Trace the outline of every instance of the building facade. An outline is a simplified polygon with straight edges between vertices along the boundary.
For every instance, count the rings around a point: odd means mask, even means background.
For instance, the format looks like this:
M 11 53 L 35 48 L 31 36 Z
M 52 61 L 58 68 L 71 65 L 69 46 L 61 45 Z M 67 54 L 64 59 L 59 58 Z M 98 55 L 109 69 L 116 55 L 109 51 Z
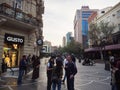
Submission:
M 93 22 L 91 23 L 97 23 L 98 25 L 101 21 L 104 22 L 109 22 L 110 25 L 113 24 L 115 25 L 114 33 L 113 31 L 111 38 L 113 39 L 111 40 L 112 42 L 108 44 L 107 42 L 105 46 L 104 44 L 104 53 L 106 54 L 106 58 L 110 53 L 113 54 L 120 55 L 119 51 L 120 53 L 120 2 L 118 3 L 114 6 L 108 10 L 103 14 L 102 15 L 98 15 L 99 13 L 98 14 L 97 12 L 97 16 L 92 18 L 90 16 L 89 19 L 89 23 Z M 85 52 L 90 54 L 94 54 L 96 57 L 97 52 L 101 51 L 100 50 L 100 48 L 99 47 L 101 46 L 95 46 L 97 47 L 91 47 L 87 49 L 85 49 Z M 92 46 L 92 43 L 91 44 Z
M 41 19 L 38 19 L 37 16 L 37 5 L 36 0 L 0 0 L 0 50 L 0 63 L 4 60 L 8 67 L 17 67 L 19 64 L 20 58 L 21 60 L 22 55 L 27 55 L 29 54 L 34 55 L 32 54 L 38 55 L 38 50 L 35 48 L 37 47 L 36 42 L 37 38 L 36 34 L 39 24 L 41 24 L 41 27 L 38 28 L 42 28 L 43 25 L 42 20 L 42 16 Z M 41 17 L 44 11 L 44 4 L 42 0 L 39 0 L 40 3 L 41 1 L 41 7 L 38 7 L 42 9 L 41 13 Z
M 108 22 L 111 24 L 114 24 L 116 26 L 115 31 L 116 32 L 120 30 L 120 2 L 114 6 L 102 15 L 101 16 L 97 18 L 96 23 L 100 23 L 101 21 Z
M 74 33 L 75 41 L 81 43 L 83 48 L 89 47 L 88 46 L 88 17 L 95 11 L 97 11 L 97 9 L 89 9 L 89 7 L 87 6 L 82 6 L 82 8 L 81 9 L 76 11 L 76 14 L 74 20 Z

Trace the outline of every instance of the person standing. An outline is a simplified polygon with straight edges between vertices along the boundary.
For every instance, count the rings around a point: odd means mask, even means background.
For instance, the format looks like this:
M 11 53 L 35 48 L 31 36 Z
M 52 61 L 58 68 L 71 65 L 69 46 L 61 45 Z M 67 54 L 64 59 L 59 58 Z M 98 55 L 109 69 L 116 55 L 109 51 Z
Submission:
M 76 59 L 74 54 L 71 54 L 72 61 L 75 63 L 76 63 Z
M 61 83 L 63 72 L 63 68 L 61 62 L 62 61 L 58 61 L 57 60 L 56 65 L 53 69 L 52 78 L 52 90 L 56 90 L 56 86 L 57 88 L 57 90 L 61 90 Z
M 113 63 L 111 67 L 112 68 L 111 71 L 111 90 L 117 90 L 116 87 L 116 86 L 115 73 L 117 69 Z
M 20 84 L 22 83 L 22 78 L 25 72 L 27 65 L 26 60 L 26 56 L 24 54 L 22 58 L 20 61 L 19 65 L 19 69 L 18 82 L 17 80 L 18 84 Z
M 53 56 L 52 55 L 48 62 L 47 67 L 47 90 L 51 90 L 51 86 L 52 82 L 51 79 L 52 81 L 52 74 L 54 65 L 54 61 L 55 57 Z
M 67 56 L 66 55 L 63 63 L 64 69 L 64 76 L 62 82 L 64 84 L 66 77 L 66 73 L 65 66 L 67 65 L 68 61 L 66 59 Z
M 115 71 L 115 76 L 116 86 L 117 90 L 120 90 L 120 63 L 118 63 L 116 73 Z
M 33 81 L 38 78 L 39 78 L 39 72 L 40 60 L 38 59 L 41 59 L 37 56 L 36 56 L 32 64 L 33 64 L 33 68 L 32 79 Z
M 74 90 L 74 77 L 77 73 L 77 69 L 75 64 L 72 60 L 71 56 L 69 54 L 67 57 L 68 62 L 65 67 L 66 71 L 67 81 L 67 89 L 70 90 Z

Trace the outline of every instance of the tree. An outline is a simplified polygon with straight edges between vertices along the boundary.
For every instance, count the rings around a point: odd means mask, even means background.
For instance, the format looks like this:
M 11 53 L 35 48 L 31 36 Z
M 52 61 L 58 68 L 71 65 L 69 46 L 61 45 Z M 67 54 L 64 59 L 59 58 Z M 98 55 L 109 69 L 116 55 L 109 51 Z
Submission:
M 108 60 L 109 60 L 107 55 L 106 54 L 105 49 L 105 45 L 107 45 L 111 43 L 112 43 L 112 35 L 115 29 L 115 25 L 113 24 L 108 23 L 110 22 L 103 22 L 103 21 L 99 23 L 99 31 L 101 32 L 99 38 L 100 36 L 100 47 L 101 59 L 105 61 L 105 70 L 110 70 L 110 66 Z M 102 49 L 104 49 L 104 53 L 103 55 Z
M 107 44 L 108 43 L 112 43 L 112 35 L 115 29 L 115 25 L 113 24 L 108 23 L 110 22 L 105 22 L 101 21 L 99 24 L 99 31 L 101 32 L 100 35 L 101 35 L 100 38 L 101 42 L 103 39 L 106 39 Z
M 78 56 L 83 53 L 82 52 L 81 44 L 78 43 L 73 40 L 68 44 L 68 45 L 62 48 L 59 48 L 59 51 L 62 53 L 67 53 L 65 52 L 72 54 L 73 53 L 77 56 Z
M 98 39 L 99 41 L 98 35 L 100 34 L 100 30 L 99 32 L 97 24 L 93 23 L 91 23 L 89 27 L 90 29 L 88 33 L 89 33 L 88 36 L 89 34 L 89 38 L 93 46 L 99 45 L 98 44 Z

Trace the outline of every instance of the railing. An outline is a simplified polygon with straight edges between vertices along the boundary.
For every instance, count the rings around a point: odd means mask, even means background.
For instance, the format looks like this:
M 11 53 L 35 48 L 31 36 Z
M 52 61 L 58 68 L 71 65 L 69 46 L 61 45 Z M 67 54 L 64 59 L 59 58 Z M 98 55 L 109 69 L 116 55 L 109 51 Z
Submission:
M 23 11 L 17 8 L 16 9 L 12 7 L 8 6 L 6 5 L 8 4 L 2 3 L 4 4 L 0 4 L 0 13 L 1 15 L 5 15 L 6 16 L 14 19 L 25 23 L 33 25 L 38 26 L 38 20 L 36 18 L 29 14 L 27 14 L 23 12 L 21 12 Z

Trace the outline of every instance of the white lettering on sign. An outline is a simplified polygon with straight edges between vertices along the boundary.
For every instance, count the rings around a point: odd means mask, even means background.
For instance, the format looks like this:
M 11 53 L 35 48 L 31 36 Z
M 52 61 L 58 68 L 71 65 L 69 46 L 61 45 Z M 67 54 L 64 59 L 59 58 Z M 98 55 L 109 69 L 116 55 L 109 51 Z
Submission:
M 7 41 L 18 42 L 19 43 L 23 43 L 23 39 L 19 38 L 14 38 L 9 36 L 8 38 L 7 36 Z

